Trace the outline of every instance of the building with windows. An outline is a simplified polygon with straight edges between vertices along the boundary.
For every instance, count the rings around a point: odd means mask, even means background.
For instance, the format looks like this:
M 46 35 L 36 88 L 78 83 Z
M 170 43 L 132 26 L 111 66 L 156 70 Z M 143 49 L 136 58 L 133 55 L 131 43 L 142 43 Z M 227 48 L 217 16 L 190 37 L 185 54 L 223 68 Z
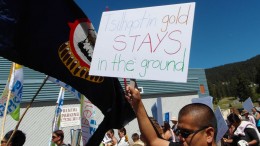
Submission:
M 137 80 L 138 87 L 142 94 L 142 96 L 148 115 L 152 117 L 152 108 L 159 99 L 161 103 L 161 112 L 162 114 L 169 112 L 171 116 L 178 116 L 178 110 L 188 103 L 191 103 L 191 99 L 209 96 L 209 93 L 204 69 L 189 69 L 187 83 L 179 83 L 144 80 Z M 52 81 L 47 81 L 39 93 L 31 107 L 20 124 L 19 129 L 25 132 L 27 138 L 25 146 L 30 146 L 34 145 L 43 146 L 47 146 L 51 137 L 52 125 L 55 110 L 56 102 L 60 89 L 58 85 L 51 82 Z M 41 85 L 46 75 L 28 68 L 24 66 L 24 83 L 21 110 L 21 115 Z M 0 95 L 3 91 L 11 68 L 11 62 L 1 57 L 0 58 Z M 65 91 L 64 108 L 71 107 L 79 107 L 81 103 L 69 92 Z M 130 137 L 134 132 L 140 133 L 136 119 L 126 125 L 127 135 Z M 73 129 L 80 129 L 80 126 L 74 126 L 72 127 L 66 127 L 62 128 L 65 134 L 65 143 L 69 143 L 71 139 L 70 130 Z M 8 115 L 5 124 L 5 133 L 15 127 L 17 122 L 15 121 Z M 98 125 L 102 121 L 103 117 L 102 113 L 97 108 L 95 117 Z M 124 86 L 124 80 L 120 79 L 122 86 Z M 3 118 L 1 118 L 1 125 L 3 125 Z

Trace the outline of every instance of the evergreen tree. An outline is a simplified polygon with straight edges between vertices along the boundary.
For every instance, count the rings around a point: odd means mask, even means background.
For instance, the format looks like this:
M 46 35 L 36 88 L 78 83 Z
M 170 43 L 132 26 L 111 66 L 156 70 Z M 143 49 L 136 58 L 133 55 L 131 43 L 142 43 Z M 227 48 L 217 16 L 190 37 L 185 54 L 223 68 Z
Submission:
M 252 97 L 253 93 L 252 94 L 252 90 L 250 86 L 250 81 L 246 78 L 244 74 L 240 74 L 242 75 L 239 75 L 238 80 L 238 82 L 236 90 L 236 94 L 238 98 L 239 98 L 241 102 L 245 101 L 248 97 Z
M 256 78 L 255 82 L 258 86 L 256 92 L 259 93 L 260 93 L 260 65 L 257 70 Z

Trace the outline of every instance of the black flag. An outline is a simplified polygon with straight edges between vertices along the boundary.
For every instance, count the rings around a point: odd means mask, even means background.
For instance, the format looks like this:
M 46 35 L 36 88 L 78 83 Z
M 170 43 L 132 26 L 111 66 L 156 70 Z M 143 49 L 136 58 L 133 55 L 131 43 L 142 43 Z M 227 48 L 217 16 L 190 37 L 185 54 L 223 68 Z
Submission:
M 96 37 L 96 33 L 91 22 L 88 18 L 76 4 L 73 0 L 45 0 L 41 1 L 35 0 L 2 0 L 0 3 L 0 56 L 56 78 L 70 85 L 83 94 L 95 105 L 101 110 L 105 117 L 97 130 L 92 137 L 87 145 L 92 146 L 100 144 L 106 131 L 111 128 L 118 129 L 122 127 L 136 117 L 129 103 L 125 100 L 123 90 L 117 78 L 102 77 L 89 75 L 90 64 Z

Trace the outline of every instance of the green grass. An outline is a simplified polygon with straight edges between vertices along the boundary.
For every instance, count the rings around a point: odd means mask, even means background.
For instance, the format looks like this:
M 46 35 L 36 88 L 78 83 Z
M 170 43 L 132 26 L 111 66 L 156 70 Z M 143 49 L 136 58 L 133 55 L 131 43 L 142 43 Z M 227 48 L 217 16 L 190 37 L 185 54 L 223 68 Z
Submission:
M 218 105 L 214 105 L 214 107 L 218 106 L 222 109 L 228 109 L 232 107 L 238 108 L 242 108 L 243 107 L 241 102 L 238 101 L 238 99 L 236 99 L 233 97 L 227 97 L 222 99 L 216 104 Z
M 227 98 L 222 98 L 217 104 L 216 106 L 214 103 L 214 107 L 215 109 L 217 105 L 218 106 L 222 109 L 228 109 L 232 107 L 239 108 L 243 108 L 243 106 L 241 102 L 239 102 L 239 100 L 233 97 L 225 97 Z M 254 104 L 254 106 L 258 106 L 258 103 L 256 102 L 252 104 Z

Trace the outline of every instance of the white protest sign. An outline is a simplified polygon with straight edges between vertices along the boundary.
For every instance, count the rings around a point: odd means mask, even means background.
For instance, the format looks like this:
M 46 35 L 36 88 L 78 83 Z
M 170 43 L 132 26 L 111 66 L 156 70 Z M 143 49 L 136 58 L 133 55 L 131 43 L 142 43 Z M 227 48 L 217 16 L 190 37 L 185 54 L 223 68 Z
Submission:
M 195 7 L 195 3 L 186 3 L 182 4 L 171 5 L 123 10 L 103 12 L 97 38 L 91 63 L 90 75 L 106 76 L 141 79 L 155 80 L 179 82 L 187 82 L 187 76 L 190 52 L 192 31 Z
M 251 111 L 254 106 L 252 101 L 250 97 L 246 99 L 243 103 L 243 108 L 245 109 L 249 112 L 251 112 Z
M 192 99 L 192 103 L 202 103 L 208 106 L 213 110 L 213 97 L 209 96 L 205 97 L 199 98 L 194 98 Z
M 223 117 L 220 109 L 219 106 L 218 106 L 215 112 L 215 114 L 217 121 L 218 132 L 217 134 L 216 141 L 217 143 L 220 139 L 221 141 L 221 139 L 227 131 L 228 129 L 228 127 L 224 118 Z
M 95 119 L 95 107 L 91 102 L 91 101 L 86 98 L 87 97 L 82 96 L 81 101 L 81 110 L 82 108 L 81 115 L 81 121 L 82 137 L 83 145 L 86 145 L 89 140 L 96 130 L 98 126 Z
M 61 123 L 60 121 L 61 127 L 79 126 L 80 124 L 80 108 L 78 107 L 71 107 L 65 108 L 63 107 L 61 114 Z

